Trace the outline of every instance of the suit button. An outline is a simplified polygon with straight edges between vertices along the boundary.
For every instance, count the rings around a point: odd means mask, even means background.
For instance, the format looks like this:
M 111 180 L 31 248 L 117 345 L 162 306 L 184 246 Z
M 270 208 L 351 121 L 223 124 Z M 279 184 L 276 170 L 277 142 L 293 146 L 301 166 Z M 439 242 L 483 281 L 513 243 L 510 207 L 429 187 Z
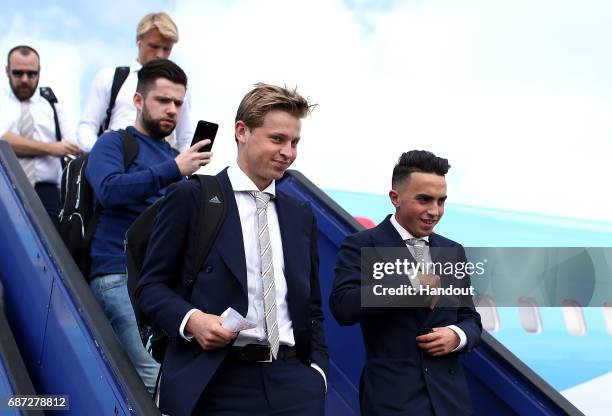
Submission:
M 209 266 L 206 267 L 205 270 L 206 273 L 211 273 L 213 271 L 213 267 L 209 265 Z
M 194 280 L 193 279 L 189 279 L 185 281 L 185 284 L 188 289 L 189 289 L 193 286 L 194 282 Z
M 450 368 L 449 370 L 448 368 L 448 372 L 450 375 L 454 375 L 455 372 L 454 369 Z
M 428 368 L 426 366 L 424 369 L 425 374 L 426 373 L 428 372 Z

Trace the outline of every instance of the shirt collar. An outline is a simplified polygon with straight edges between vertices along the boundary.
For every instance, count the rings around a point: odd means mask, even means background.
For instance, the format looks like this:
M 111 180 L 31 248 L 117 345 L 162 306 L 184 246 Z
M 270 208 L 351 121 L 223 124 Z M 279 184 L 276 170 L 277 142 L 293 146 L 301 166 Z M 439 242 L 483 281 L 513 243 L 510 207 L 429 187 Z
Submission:
M 233 162 L 228 168 L 227 173 L 231 184 L 234 191 L 237 192 L 260 191 L 254 183 L 240 168 L 236 162 Z M 262 191 L 271 195 L 271 199 L 275 197 L 275 181 L 273 180 L 269 186 Z
M 405 241 L 412 238 L 416 238 L 418 237 L 415 237 L 403 227 L 399 224 L 395 217 L 395 214 L 392 214 L 390 218 L 391 223 L 397 231 L 402 239 L 403 240 Z M 429 236 L 425 236 L 423 237 L 419 237 L 418 239 L 425 241 L 429 244 Z

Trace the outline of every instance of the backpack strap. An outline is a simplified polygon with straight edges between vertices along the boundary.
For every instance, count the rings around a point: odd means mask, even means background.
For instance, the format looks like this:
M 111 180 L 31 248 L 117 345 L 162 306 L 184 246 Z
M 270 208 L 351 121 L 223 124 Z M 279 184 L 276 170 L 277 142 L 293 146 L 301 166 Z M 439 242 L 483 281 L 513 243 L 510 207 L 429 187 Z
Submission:
M 110 98 L 108 106 L 106 111 L 106 115 L 105 119 L 103 123 L 100 127 L 98 132 L 98 136 L 102 135 L 109 127 L 113 108 L 114 108 L 118 94 L 122 86 L 129 75 L 130 71 L 130 66 L 121 66 L 115 68 L 113 80 L 110 93 Z
M 137 139 L 130 133 L 127 130 L 121 129 L 117 131 L 122 139 L 123 145 L 124 167 L 125 172 L 134 161 L 138 153 L 139 149 L 139 145 Z
M 188 301 L 191 301 L 191 290 L 199 272 L 211 248 L 224 221 L 227 209 L 224 193 L 218 180 L 215 176 L 205 175 L 193 175 L 192 179 L 196 178 L 199 180 L 201 189 L 200 202 L 200 208 L 197 223 L 197 235 L 195 256 L 194 263 L 190 279 L 187 283 L 188 294 Z
M 138 155 L 139 145 L 136 138 L 132 134 L 125 130 L 121 129 L 116 132 L 121 136 L 123 145 L 124 169 L 126 171 Z M 102 209 L 100 204 L 95 204 L 91 218 L 88 223 L 84 238 L 86 242 L 90 242 L 98 222 L 101 215 Z M 84 165 L 82 169 L 84 176 L 85 169 Z
M 53 91 L 50 87 L 40 87 L 40 95 L 48 101 L 52 108 L 54 117 L 55 127 L 55 133 L 57 141 L 61 141 L 62 137 L 61 132 L 57 110 L 55 105 L 58 101 Z

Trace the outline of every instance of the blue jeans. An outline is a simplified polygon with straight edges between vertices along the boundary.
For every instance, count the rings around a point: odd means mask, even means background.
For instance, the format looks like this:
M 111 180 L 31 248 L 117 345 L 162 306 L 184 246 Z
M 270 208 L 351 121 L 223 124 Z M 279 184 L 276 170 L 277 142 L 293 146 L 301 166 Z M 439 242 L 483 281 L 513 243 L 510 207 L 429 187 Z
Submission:
M 129 357 L 150 394 L 153 394 L 160 366 L 143 347 L 127 289 L 127 274 L 111 274 L 96 277 L 89 283 L 94 296 L 100 304 L 124 350 Z

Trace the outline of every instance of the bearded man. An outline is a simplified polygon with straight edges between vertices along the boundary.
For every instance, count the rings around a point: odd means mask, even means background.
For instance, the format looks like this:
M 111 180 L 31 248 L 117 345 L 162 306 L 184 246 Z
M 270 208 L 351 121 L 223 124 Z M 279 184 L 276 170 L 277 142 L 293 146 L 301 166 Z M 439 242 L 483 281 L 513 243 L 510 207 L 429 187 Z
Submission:
M 171 61 L 163 59 L 149 61 L 138 72 L 138 83 L 133 99 L 137 112 L 136 125 L 127 127 L 126 131 L 134 137 L 138 144 L 138 155 L 128 167 L 124 166 L 123 139 L 119 131 L 111 131 L 104 134 L 97 140 L 91 152 L 86 169 L 86 176 L 93 189 L 95 204 L 101 206 L 101 213 L 91 241 L 91 258 L 90 285 L 94 295 L 102 306 L 119 340 L 135 367 L 149 392 L 153 393 L 160 366 L 146 351 L 142 345 L 127 289 L 126 260 L 123 245 L 125 233 L 138 216 L 164 194 L 167 186 L 191 174 L 210 161 L 212 153 L 197 151 L 210 141 L 201 141 L 179 155 L 164 139 L 175 130 L 185 98 L 187 83 L 187 77 L 182 69 Z
M 25 173 L 54 224 L 58 226 L 58 216 L 60 209 L 60 197 L 59 186 L 61 170 L 61 158 L 70 155 L 77 156 L 80 152 L 79 147 L 74 143 L 76 139 L 74 119 L 56 98 L 49 88 L 38 88 L 40 76 L 40 57 L 35 49 L 26 45 L 20 45 L 12 48 L 8 53 L 6 71 L 10 88 L 3 90 L 0 96 L 0 135 L 9 143 L 16 154 Z M 53 104 L 48 100 L 52 96 Z

